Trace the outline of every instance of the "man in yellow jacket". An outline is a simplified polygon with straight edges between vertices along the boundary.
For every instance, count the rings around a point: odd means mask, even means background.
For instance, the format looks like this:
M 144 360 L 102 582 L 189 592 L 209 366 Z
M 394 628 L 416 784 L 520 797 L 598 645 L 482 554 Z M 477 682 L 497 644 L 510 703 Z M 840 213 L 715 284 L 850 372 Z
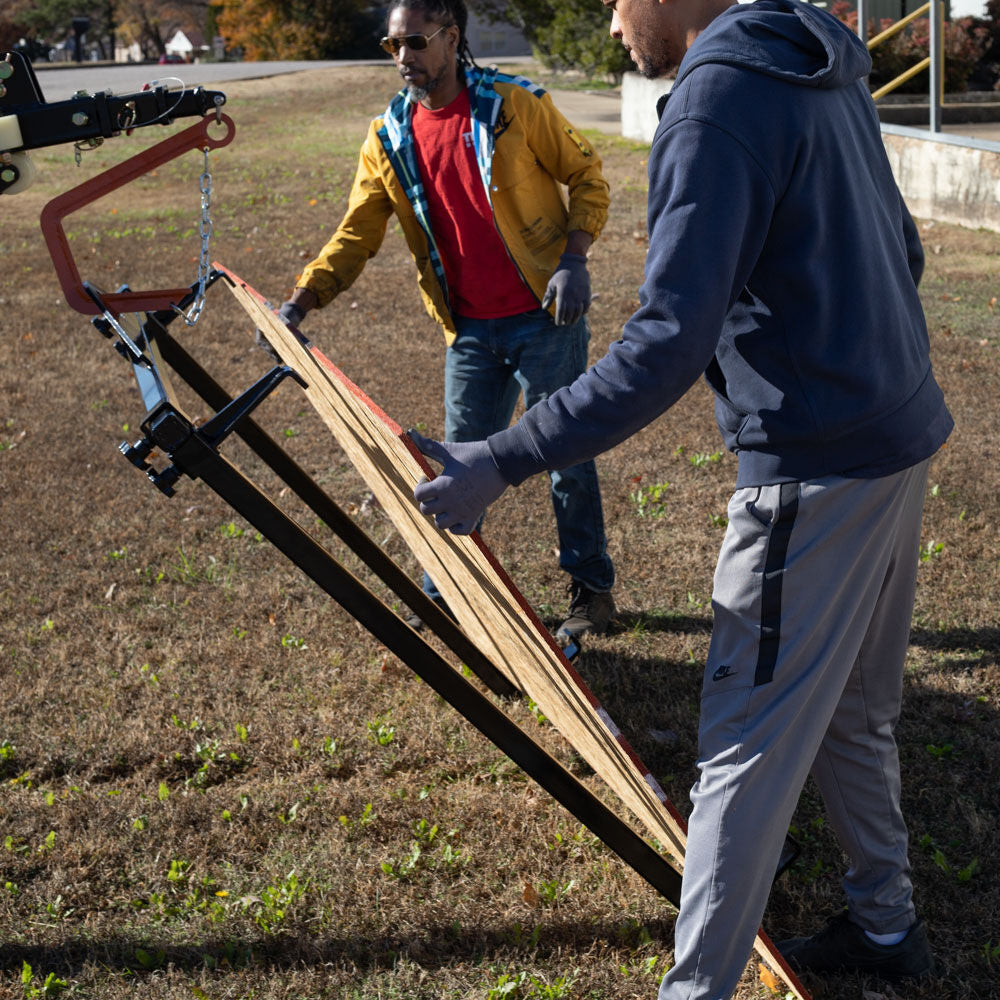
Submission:
M 321 252 L 305 269 L 291 298 L 278 310 L 283 319 L 298 327 L 309 310 L 322 307 L 351 285 L 381 245 L 390 216 L 397 216 L 417 268 L 419 287 L 429 315 L 441 325 L 447 345 L 445 368 L 445 439 L 451 441 L 479 440 L 509 425 L 520 391 L 528 407 L 575 379 L 587 367 L 589 284 L 586 253 L 606 221 L 609 198 L 598 155 L 555 108 L 548 94 L 527 80 L 474 65 L 465 37 L 467 11 L 463 0 L 392 0 L 383 41 L 406 85 L 368 129 L 344 220 Z M 576 645 L 584 632 L 604 633 L 615 609 L 611 593 L 615 572 L 607 552 L 599 487 L 594 463 L 590 461 L 550 474 L 562 569 L 570 576 L 570 607 L 556 637 L 565 645 Z M 424 591 L 443 604 L 426 573 Z

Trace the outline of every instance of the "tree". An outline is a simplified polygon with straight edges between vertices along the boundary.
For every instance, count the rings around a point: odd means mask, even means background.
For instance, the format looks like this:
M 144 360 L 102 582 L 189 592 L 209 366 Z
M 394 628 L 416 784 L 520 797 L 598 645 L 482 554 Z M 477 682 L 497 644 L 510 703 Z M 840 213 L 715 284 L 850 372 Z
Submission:
M 374 56 L 380 52 L 376 42 L 378 22 L 366 0 L 240 0 L 213 0 L 213 5 L 218 8 L 217 25 L 228 49 L 241 49 L 245 58 L 251 61 L 273 59 L 308 59 Z
M 0 11 L 0 52 L 6 52 L 19 43 L 21 39 L 31 34 L 30 25 L 26 18 L 26 14 L 30 11 L 31 4 L 30 0 L 10 0 Z
M 593 0 L 562 0 L 556 3 L 545 0 L 475 0 L 473 6 L 494 21 L 505 21 L 520 29 L 532 44 L 537 58 L 546 66 L 553 69 L 577 69 L 589 76 L 607 75 L 617 79 L 633 65 L 623 45 L 609 36 L 610 17 L 608 10 Z
M 11 33 L 10 23 L 17 24 L 21 35 L 31 39 L 47 39 L 54 44 L 72 35 L 73 17 L 87 17 L 91 23 L 86 33 L 88 47 L 94 46 L 100 58 L 110 60 L 114 58 L 116 40 L 120 37 L 129 42 L 137 42 L 144 56 L 154 58 L 164 53 L 166 41 L 177 28 L 202 31 L 206 24 L 210 0 L 57 0 L 7 0 L 0 16 L 0 39 Z
M 145 58 L 156 58 L 166 52 L 166 43 L 177 29 L 203 32 L 206 26 L 210 5 L 209 0 L 134 0 L 117 0 L 120 33 L 125 41 L 137 43 Z

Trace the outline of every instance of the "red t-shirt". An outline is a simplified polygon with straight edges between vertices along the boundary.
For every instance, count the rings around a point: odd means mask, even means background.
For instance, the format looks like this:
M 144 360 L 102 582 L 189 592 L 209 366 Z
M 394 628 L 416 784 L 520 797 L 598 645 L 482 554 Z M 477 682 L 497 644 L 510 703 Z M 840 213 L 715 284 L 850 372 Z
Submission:
M 429 110 L 418 103 L 414 105 L 412 120 L 417 160 L 426 195 L 431 226 L 442 259 L 448 286 L 451 310 L 458 315 L 474 318 L 495 318 L 519 314 L 537 308 L 539 302 L 521 277 L 498 232 L 477 165 L 473 141 L 470 102 L 464 87 L 459 96 L 444 108 Z

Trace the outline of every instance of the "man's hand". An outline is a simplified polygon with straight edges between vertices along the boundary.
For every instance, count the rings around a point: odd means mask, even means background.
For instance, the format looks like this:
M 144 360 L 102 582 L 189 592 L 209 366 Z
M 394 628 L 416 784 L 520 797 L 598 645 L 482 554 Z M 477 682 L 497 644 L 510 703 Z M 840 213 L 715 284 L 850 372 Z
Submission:
M 556 325 L 573 325 L 586 313 L 591 299 L 590 280 L 586 265 L 587 261 L 586 256 L 572 253 L 564 253 L 548 284 L 541 305 L 546 309 L 555 300 L 556 306 L 554 318 Z
M 279 308 L 277 312 L 278 317 L 287 325 L 297 328 L 305 318 L 306 311 L 290 300 L 283 303 Z M 259 327 L 256 331 L 256 344 L 276 361 L 281 362 L 281 358 L 267 339 L 265 334 Z
M 487 507 L 502 494 L 509 484 L 503 477 L 496 465 L 485 441 L 469 442 L 438 442 L 426 438 L 411 429 L 408 434 L 423 454 L 443 465 L 442 474 L 430 481 L 422 481 L 414 488 L 414 496 L 422 513 L 433 516 L 438 527 L 462 535 L 474 531 Z

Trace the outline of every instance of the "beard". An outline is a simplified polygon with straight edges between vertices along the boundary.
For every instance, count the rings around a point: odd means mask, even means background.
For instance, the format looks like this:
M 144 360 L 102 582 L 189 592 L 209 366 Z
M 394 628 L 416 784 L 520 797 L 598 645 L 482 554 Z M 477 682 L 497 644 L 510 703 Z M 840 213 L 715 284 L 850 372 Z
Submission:
M 671 75 L 675 73 L 680 63 L 668 64 L 670 65 L 655 66 L 647 64 L 639 68 L 640 75 L 648 79 L 656 79 Z
M 442 82 L 443 76 L 436 76 L 438 77 L 429 78 L 424 85 L 409 84 L 407 90 L 410 97 L 414 102 L 419 102 L 427 98 Z
M 449 73 L 455 73 L 457 69 L 456 64 L 452 64 L 447 61 L 442 61 L 439 65 L 424 68 L 423 73 L 425 79 L 423 83 L 407 82 L 407 91 L 411 99 L 416 102 L 422 101 L 432 94 L 446 79 Z
M 656 53 L 655 58 L 644 58 L 635 65 L 641 76 L 648 79 L 656 79 L 675 74 L 680 64 L 682 57 L 669 52 Z

